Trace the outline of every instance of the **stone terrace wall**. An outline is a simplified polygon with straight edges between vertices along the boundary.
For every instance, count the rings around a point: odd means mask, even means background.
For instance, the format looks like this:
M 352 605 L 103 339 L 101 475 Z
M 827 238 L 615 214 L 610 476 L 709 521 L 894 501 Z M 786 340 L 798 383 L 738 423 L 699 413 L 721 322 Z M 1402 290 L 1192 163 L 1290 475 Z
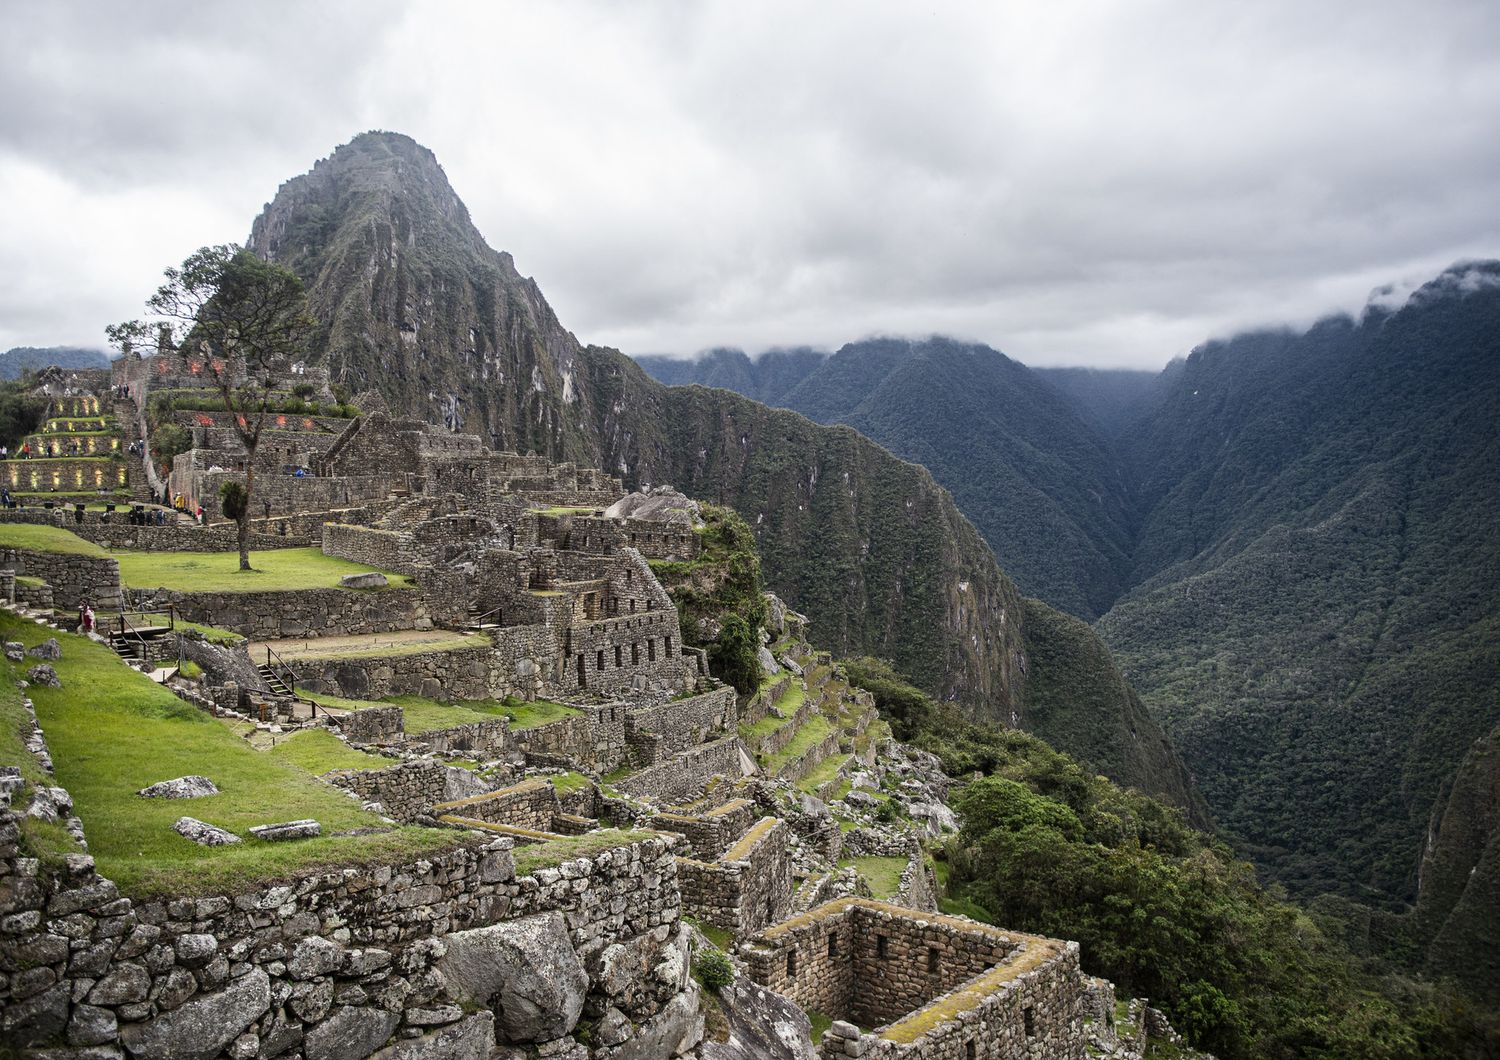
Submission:
M 710 734 L 732 729 L 735 723 L 735 693 L 733 687 L 725 687 L 685 699 L 668 701 L 657 706 L 634 710 L 627 713 L 626 726 L 627 739 L 633 732 L 649 732 L 662 736 L 664 746 L 673 753 L 704 743 Z
M 549 780 L 532 779 L 482 795 L 432 806 L 436 816 L 451 815 L 484 822 L 540 831 L 553 831 L 553 819 L 561 811 L 555 789 Z
M 18 575 L 42 578 L 51 587 L 55 606 L 65 609 L 78 609 L 86 599 L 97 610 L 121 610 L 123 606 L 118 560 L 111 558 L 44 552 L 28 549 L 0 548 L 0 567 L 14 569 Z
M 503 717 L 490 720 L 471 722 L 452 727 L 406 734 L 405 744 L 406 750 L 440 754 L 464 754 L 484 758 L 500 758 L 508 754 L 515 746 L 507 722 Z
M 753 724 L 769 716 L 772 707 L 785 693 L 793 680 L 789 677 L 783 677 L 771 685 L 752 694 L 740 712 L 740 723 Z
M 1079 966 L 1077 944 L 1032 938 L 1025 945 L 1037 951 L 1015 958 L 1015 964 L 1028 967 L 1018 973 L 1003 965 L 976 977 L 895 1025 L 874 1033 L 862 1033 L 851 1024 L 836 1021 L 822 1039 L 820 1056 L 833 1060 L 855 1055 L 882 1060 L 1004 1060 L 1014 1057 L 1045 1057 L 1049 1060 L 1083 1060 L 1088 1055 L 1083 1024 L 1084 988 Z
M 626 749 L 625 732 L 625 705 L 617 704 L 579 705 L 580 714 L 532 728 L 511 732 L 511 740 L 532 765 L 564 765 L 600 773 L 610 772 L 623 763 Z
M 709 862 L 679 857 L 678 870 L 684 911 L 742 938 L 756 932 L 790 913 L 793 894 L 791 861 L 788 843 L 789 831 L 783 821 L 764 817 L 741 841 L 727 851 L 721 861 Z
M 620 790 L 633 795 L 655 798 L 659 801 L 669 801 L 696 790 L 715 775 L 738 779 L 742 774 L 741 759 L 747 757 L 736 735 L 675 755 L 670 762 L 638 772 L 616 785 Z
M 577 952 L 590 979 L 590 1010 L 619 1009 L 626 1039 L 687 988 L 685 941 L 678 927 L 680 905 L 670 841 L 654 838 L 517 878 L 508 839 L 461 846 L 411 863 L 306 873 L 297 880 L 240 893 L 137 903 L 122 897 L 86 855 L 71 855 L 56 874 L 17 850 L 18 818 L 10 786 L 0 792 L 0 903 L 7 925 L 0 944 L 0 1042 L 16 1050 L 64 1042 L 84 1050 L 67 1056 L 120 1056 L 119 1043 L 137 1057 L 294 1055 L 325 1060 L 364 1058 L 397 1033 L 423 1056 L 488 1056 L 491 1015 L 468 1017 L 456 1002 L 463 983 L 444 977 L 444 950 L 492 924 L 538 914 L 561 913 L 562 943 Z M 618 969 L 610 976 L 605 956 L 622 949 L 647 970 L 672 961 L 683 974 L 655 979 Z M 456 1053 L 452 1037 L 460 1021 L 480 1039 L 471 1049 Z
M 172 603 L 185 619 L 228 629 L 254 639 L 335 636 L 433 628 L 435 615 L 427 593 L 416 589 L 353 590 L 326 588 L 270 592 L 201 592 L 167 591 L 156 593 L 152 607 Z
M 492 696 L 491 676 L 493 656 L 488 646 L 444 652 L 429 652 L 359 658 L 341 657 L 294 660 L 299 684 L 313 691 L 329 692 L 349 698 L 379 700 L 393 695 L 414 694 L 441 700 L 482 699 Z
M 439 762 L 403 762 L 384 769 L 342 771 L 328 775 L 329 781 L 356 794 L 363 803 L 378 802 L 386 815 L 396 820 L 408 823 L 430 815 L 433 807 L 448 797 L 448 768 Z
M 660 812 L 651 818 L 649 827 L 683 835 L 688 843 L 692 856 L 702 861 L 718 860 L 727 848 L 746 832 L 752 823 L 756 807 L 752 800 L 737 798 L 704 813 L 692 814 L 673 812 Z
M 412 575 L 420 574 L 422 569 L 415 558 L 411 536 L 401 532 L 354 525 L 326 524 L 322 532 L 322 549 L 325 554 L 382 569 Z
M 404 714 L 399 706 L 371 707 L 351 711 L 336 718 L 335 722 L 340 732 L 349 743 L 359 745 L 392 743 L 399 740 L 404 733 Z
M 135 526 L 128 523 L 125 513 L 116 512 L 110 523 L 97 522 L 65 527 L 81 537 L 110 550 L 135 550 L 167 552 L 236 552 L 238 548 L 238 532 L 234 524 L 220 524 L 203 527 L 164 525 Z M 252 552 L 304 547 L 310 543 L 308 537 L 286 536 L 253 532 L 249 536 L 249 547 Z

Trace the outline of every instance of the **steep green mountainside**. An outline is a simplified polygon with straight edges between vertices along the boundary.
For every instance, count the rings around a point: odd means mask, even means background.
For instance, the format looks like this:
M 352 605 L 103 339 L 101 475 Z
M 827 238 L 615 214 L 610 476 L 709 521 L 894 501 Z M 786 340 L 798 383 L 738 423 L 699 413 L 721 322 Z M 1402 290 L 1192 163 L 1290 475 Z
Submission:
M 86 369 L 108 367 L 110 358 L 101 350 L 76 347 L 59 346 L 42 348 L 32 347 L 14 347 L 0 354 L 0 379 L 9 380 L 19 379 L 24 372 L 53 365 L 69 369 Z
M 826 352 L 804 347 L 769 350 L 752 359 L 741 350 L 722 348 L 707 350 L 692 360 L 657 356 L 638 356 L 634 358 L 653 378 L 670 386 L 694 384 L 731 390 L 773 407 L 784 406 L 783 397 L 829 358 Z
M 925 687 L 981 716 L 1004 719 L 1025 714 L 1027 653 L 1023 599 L 974 528 L 924 468 L 899 459 L 847 427 L 826 427 L 722 389 L 663 386 L 614 349 L 582 346 L 558 321 L 535 284 L 483 241 L 432 153 L 403 135 L 368 132 L 284 185 L 253 224 L 250 249 L 295 269 L 306 281 L 332 377 L 353 391 L 376 389 L 395 409 L 479 434 L 491 445 L 606 468 L 632 485 L 666 483 L 738 511 L 754 531 L 767 585 L 811 619 L 814 640 L 840 652 L 885 656 Z M 1159 777 L 1131 754 L 1134 780 L 1187 806 L 1193 803 L 1176 770 Z
M 989 348 L 936 337 L 920 341 L 880 338 L 846 345 L 778 397 L 766 397 L 823 423 L 846 423 L 902 457 L 926 466 L 972 520 L 1022 591 L 1089 620 L 1103 613 L 1123 589 L 1131 543 L 1130 504 L 1114 457 L 1102 435 L 1083 420 L 1068 399 L 1022 365 Z M 695 382 L 725 386 L 743 393 L 766 392 L 768 377 L 786 379 L 784 368 L 771 353 L 754 361 L 713 354 L 698 361 Z M 688 371 L 675 361 L 667 378 L 682 379 Z M 642 362 L 652 372 L 661 370 L 657 358 Z
M 1075 412 L 1104 436 L 1111 439 L 1119 437 L 1141 413 L 1154 394 L 1162 387 L 1166 373 L 1155 371 L 1077 367 L 1031 368 L 1033 374 L 1052 387 L 1066 399 Z
M 1474 743 L 1433 814 L 1421 863 L 1419 900 L 1413 917 L 1419 937 L 1432 940 L 1427 952 L 1427 971 L 1435 976 L 1452 975 L 1487 1003 L 1500 1010 L 1500 908 L 1495 897 L 1500 894 L 1500 730 L 1499 726 Z
M 1097 624 L 1147 703 L 1167 725 L 1224 829 L 1290 887 L 1304 893 L 1333 891 L 1371 902 L 1404 902 L 1416 897 L 1416 859 L 1439 791 L 1475 741 L 1500 720 L 1500 356 L 1499 265 L 1450 269 L 1394 314 L 1370 310 L 1360 322 L 1329 319 L 1305 333 L 1261 333 L 1209 344 L 1190 357 L 1158 408 L 1134 429 L 1126 449 L 1144 511 L 1133 576 L 1142 582 Z

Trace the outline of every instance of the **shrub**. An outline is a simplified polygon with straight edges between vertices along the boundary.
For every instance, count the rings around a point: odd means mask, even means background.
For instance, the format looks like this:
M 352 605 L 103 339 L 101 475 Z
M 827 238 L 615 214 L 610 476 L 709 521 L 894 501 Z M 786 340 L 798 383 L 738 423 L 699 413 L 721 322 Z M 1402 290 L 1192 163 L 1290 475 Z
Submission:
M 716 947 L 706 946 L 695 954 L 693 962 L 693 973 L 703 988 L 716 992 L 734 981 L 735 975 L 734 969 L 727 955 Z
M 226 518 L 238 522 L 246 513 L 249 498 L 244 484 L 236 480 L 228 480 L 221 485 L 220 496 L 223 512 Z

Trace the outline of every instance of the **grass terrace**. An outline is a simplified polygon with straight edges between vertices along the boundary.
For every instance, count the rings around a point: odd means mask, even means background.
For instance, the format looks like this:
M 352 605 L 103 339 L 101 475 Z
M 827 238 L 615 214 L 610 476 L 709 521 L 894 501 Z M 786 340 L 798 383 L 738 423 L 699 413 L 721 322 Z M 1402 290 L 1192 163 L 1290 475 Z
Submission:
M 25 524 L 0 524 L 0 547 L 22 548 L 37 551 L 105 558 L 110 555 L 102 547 L 81 538 L 69 531 L 53 526 Z
M 108 649 L 84 638 L 58 633 L 9 614 L 0 614 L 0 636 L 32 646 L 55 634 L 64 654 L 54 665 L 64 686 L 60 690 L 35 685 L 30 691 L 56 766 L 56 781 L 71 792 L 100 870 L 133 897 L 231 892 L 270 880 L 291 878 L 324 868 L 395 861 L 454 847 L 465 840 L 459 833 L 407 827 L 392 828 L 338 791 L 317 780 L 303 762 L 317 769 L 332 757 L 328 749 L 288 740 L 279 754 L 257 752 L 231 730 L 128 667 Z M 206 775 L 220 787 L 220 795 L 187 801 L 141 799 L 134 792 L 152 783 L 189 774 Z M 270 843 L 247 839 L 249 826 L 303 818 L 318 819 L 325 832 L 320 838 L 290 843 Z M 238 834 L 246 841 L 230 847 L 201 847 L 171 831 L 174 820 L 188 814 Z M 0 735 L 0 748 L 8 760 L 25 764 L 30 755 L 17 755 L 13 735 Z M 70 848 L 30 835 L 39 854 L 55 856 Z M 335 833 L 370 828 L 381 830 L 376 834 L 354 836 Z
M 818 787 L 835 779 L 840 771 L 850 760 L 852 756 L 834 754 L 825 759 L 797 784 L 798 789 L 806 793 L 813 793 Z M 842 793 L 847 794 L 847 789 Z
M 339 588 L 340 579 L 346 575 L 376 572 L 386 574 L 392 587 L 409 587 L 413 584 L 410 578 L 324 554 L 320 549 L 308 547 L 251 552 L 252 571 L 239 571 L 237 554 L 230 552 L 122 552 L 118 556 L 123 584 L 131 588 L 158 588 L 187 592 L 284 591 L 320 588 Z M 346 590 L 368 592 L 377 590 Z
M 649 831 L 610 829 L 601 829 L 581 835 L 563 838 L 524 847 L 517 847 L 514 852 L 516 877 L 529 875 L 543 868 L 555 867 L 566 861 L 582 857 L 589 857 L 607 850 L 640 842 L 657 834 Z
M 448 704 L 415 695 L 392 696 L 382 701 L 353 700 L 330 694 L 299 691 L 299 695 L 320 705 L 348 710 L 395 705 L 402 708 L 405 731 L 415 734 L 449 728 L 473 722 L 509 718 L 511 731 L 519 731 L 536 727 L 580 713 L 576 708 L 545 700 L 526 702 L 515 700 L 466 700 Z
M 768 774 L 775 775 L 788 764 L 825 739 L 835 731 L 835 725 L 822 715 L 814 715 L 798 731 L 791 741 L 780 751 L 767 757 L 764 767 Z
M 863 856 L 846 859 L 842 859 L 838 862 L 839 868 L 854 867 L 869 885 L 873 897 L 879 900 L 887 900 L 894 899 L 898 893 L 901 875 L 908 863 L 907 858 L 891 856 Z
M 397 760 L 369 754 L 353 749 L 324 728 L 311 728 L 293 734 L 277 743 L 268 753 L 268 757 L 287 763 L 314 775 L 321 775 L 335 770 L 348 769 L 353 770 L 378 769 L 397 764 Z

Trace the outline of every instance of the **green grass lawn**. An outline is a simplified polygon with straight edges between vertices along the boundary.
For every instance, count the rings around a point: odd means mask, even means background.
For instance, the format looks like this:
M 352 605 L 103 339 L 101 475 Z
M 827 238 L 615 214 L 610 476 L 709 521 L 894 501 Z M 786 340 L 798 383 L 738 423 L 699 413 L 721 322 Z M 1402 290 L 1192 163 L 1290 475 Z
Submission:
M 402 708 L 405 732 L 422 733 L 500 717 L 511 719 L 510 731 L 529 729 L 580 713 L 577 709 L 553 702 L 540 700 L 531 702 L 486 700 L 465 700 L 450 704 L 414 695 L 393 696 L 383 701 L 350 700 L 332 694 L 300 692 L 305 698 L 326 706 L 354 710 L 377 706 L 395 705 Z
M 32 645 L 55 634 L 63 646 L 63 658 L 54 664 L 64 685 L 59 689 L 35 686 L 29 690 L 54 758 L 58 783 L 71 791 L 100 870 L 131 896 L 202 894 L 237 890 L 265 880 L 291 878 L 316 868 L 389 861 L 447 848 L 460 841 L 458 834 L 408 827 L 368 836 L 333 836 L 326 833 L 385 825 L 343 794 L 315 779 L 298 761 L 320 767 L 332 756 L 317 748 L 283 744 L 280 753 L 259 753 L 221 724 L 129 668 L 108 649 L 80 637 L 57 633 L 7 614 L 0 614 L 0 636 Z M 289 843 L 244 842 L 231 847 L 203 848 L 171 831 L 174 820 L 188 814 L 246 837 L 249 826 L 305 818 L 319 819 L 326 835 L 316 839 Z M 191 800 L 145 800 L 133 793 L 151 783 L 188 774 L 206 775 L 220 787 L 221 795 Z M 0 751 L 9 762 L 25 762 L 2 733 Z M 13 679 L 17 668 L 6 662 L 0 673 Z
M 123 552 L 118 556 L 123 584 L 131 588 L 159 588 L 182 591 L 280 591 L 316 588 L 337 588 L 342 575 L 370 573 L 374 568 L 324 554 L 320 549 L 308 547 L 251 552 L 252 572 L 239 571 L 237 554 L 228 552 L 177 552 L 173 553 Z M 412 585 L 410 579 L 403 575 L 386 572 L 392 586 L 405 587 Z
M 804 724 L 786 747 L 767 758 L 765 769 L 768 774 L 776 774 L 786 765 L 829 736 L 834 730 L 833 724 L 826 718 L 821 715 L 815 715 Z
M 841 869 L 853 865 L 869 884 L 873 898 L 885 900 L 894 898 L 898 892 L 901 875 L 908 863 L 906 858 L 898 857 L 865 856 L 841 860 L 837 863 Z
M 590 786 L 592 782 L 588 777 L 572 771 L 548 777 L 552 784 L 558 796 L 563 797 Z
M 798 789 L 806 793 L 812 793 L 821 785 L 833 780 L 837 775 L 839 770 L 850 760 L 851 756 L 834 754 L 825 759 L 806 777 L 797 784 Z
M 23 524 L 0 524 L 0 546 L 22 548 L 47 552 L 82 555 L 104 558 L 109 554 L 98 545 L 85 540 L 70 532 L 54 526 Z
M 397 760 L 365 753 L 352 748 L 325 729 L 315 728 L 296 733 L 278 743 L 267 753 L 267 757 L 293 765 L 313 775 L 319 775 L 338 769 L 378 769 L 397 764 Z

